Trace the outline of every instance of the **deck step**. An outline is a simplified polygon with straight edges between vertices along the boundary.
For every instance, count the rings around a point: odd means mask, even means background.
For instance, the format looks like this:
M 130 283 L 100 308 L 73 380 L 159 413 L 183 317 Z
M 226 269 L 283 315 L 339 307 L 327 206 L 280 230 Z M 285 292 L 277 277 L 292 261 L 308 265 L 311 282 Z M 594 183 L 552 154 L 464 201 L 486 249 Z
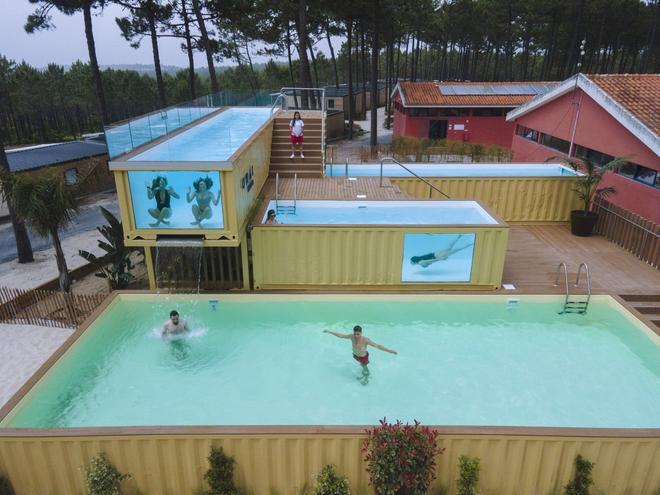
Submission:
M 619 296 L 626 301 L 631 302 L 655 302 L 660 303 L 660 294 L 623 294 Z
M 643 306 L 633 305 L 636 311 L 637 311 L 642 314 L 649 315 L 660 315 L 660 306 Z

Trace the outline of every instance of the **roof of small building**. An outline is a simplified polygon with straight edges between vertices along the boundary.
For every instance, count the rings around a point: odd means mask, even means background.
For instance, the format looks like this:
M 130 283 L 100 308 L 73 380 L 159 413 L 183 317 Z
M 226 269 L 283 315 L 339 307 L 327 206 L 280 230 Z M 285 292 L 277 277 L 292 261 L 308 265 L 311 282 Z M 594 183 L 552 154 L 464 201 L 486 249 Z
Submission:
M 660 74 L 615 74 L 593 75 L 577 74 L 563 82 L 547 93 L 536 97 L 520 107 L 510 111 L 507 115 L 507 120 L 512 121 L 578 88 L 584 92 L 630 132 L 657 154 L 660 154 Z
M 407 82 L 399 82 L 392 93 L 400 92 L 402 102 L 405 107 L 460 107 L 473 106 L 490 107 L 512 107 L 526 103 L 535 96 L 546 92 L 553 88 L 558 83 L 550 82 Z
M 103 155 L 107 153 L 107 148 L 103 135 L 99 138 L 95 138 L 43 145 L 7 150 L 6 154 L 11 172 L 17 172 L 41 168 L 80 160 L 92 157 Z
M 348 95 L 348 84 L 340 84 L 339 87 L 333 85 L 329 85 L 324 87 L 325 91 L 325 97 L 343 97 Z M 361 83 L 353 83 L 353 95 L 361 94 L 363 90 L 363 87 Z M 379 89 L 385 89 L 386 85 L 386 81 L 379 81 L 377 85 Z M 366 82 L 365 87 L 366 91 L 370 91 L 370 82 Z

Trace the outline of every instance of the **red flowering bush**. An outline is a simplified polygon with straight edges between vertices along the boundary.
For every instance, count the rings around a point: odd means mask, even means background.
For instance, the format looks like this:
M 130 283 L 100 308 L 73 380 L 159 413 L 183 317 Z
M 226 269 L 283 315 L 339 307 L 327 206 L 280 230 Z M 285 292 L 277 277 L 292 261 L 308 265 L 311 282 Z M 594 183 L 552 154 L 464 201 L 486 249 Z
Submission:
M 384 418 L 377 427 L 367 430 L 367 438 L 364 443 L 363 448 L 364 459 L 367 463 L 367 471 L 370 477 L 370 482 L 373 486 L 377 495 L 422 495 L 426 494 L 433 479 L 435 480 L 436 456 L 446 450 L 438 447 L 437 441 L 438 433 L 427 427 L 422 426 L 416 420 L 413 425 L 404 424 L 400 421 L 390 424 Z

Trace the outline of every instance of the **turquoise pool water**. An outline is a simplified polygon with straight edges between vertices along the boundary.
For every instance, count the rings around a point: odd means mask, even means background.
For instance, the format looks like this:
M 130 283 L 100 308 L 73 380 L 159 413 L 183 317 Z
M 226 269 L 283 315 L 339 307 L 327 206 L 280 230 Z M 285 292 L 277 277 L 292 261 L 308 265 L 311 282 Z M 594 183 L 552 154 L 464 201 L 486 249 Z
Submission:
M 558 164 L 549 164 L 537 163 L 527 164 L 523 163 L 515 164 L 496 163 L 492 164 L 481 163 L 477 164 L 433 164 L 408 163 L 403 164 L 417 175 L 424 177 L 547 177 L 576 176 L 575 172 L 569 168 Z M 380 164 L 348 164 L 348 176 L 352 177 L 365 176 L 380 176 Z M 383 176 L 388 177 L 413 177 L 410 173 L 397 164 L 385 163 L 383 167 Z M 346 176 L 346 164 L 327 164 L 326 169 L 326 176 Z
M 295 214 L 291 208 L 293 201 L 279 201 L 280 211 L 276 220 L 282 224 L 302 225 L 306 224 L 341 225 L 362 225 L 366 224 L 395 225 L 477 225 L 498 223 L 475 201 L 344 201 L 298 200 L 295 205 Z M 277 208 L 275 200 L 269 202 L 268 210 Z M 265 223 L 267 211 L 261 221 Z
M 599 427 L 660 427 L 660 348 L 656 340 L 629 321 L 607 297 L 594 297 L 587 315 L 557 315 L 561 299 L 524 296 L 513 306 L 500 296 L 263 296 L 220 296 L 215 310 L 206 297 L 176 296 L 122 297 L 103 314 L 9 418 L 1 425 L 13 427 L 59 427 L 153 425 L 350 425 L 375 424 L 379 418 L 419 420 L 426 424 Z M 365 386 L 360 367 L 352 358 L 350 342 L 321 332 L 325 327 L 347 332 L 358 322 L 368 337 L 399 352 L 397 356 L 371 349 L 370 380 Z M 173 307 L 179 310 L 195 331 L 179 341 L 163 341 L 156 331 Z
M 225 161 L 262 125 L 270 118 L 271 110 L 267 107 L 241 107 L 239 108 L 229 108 L 216 116 L 181 133 L 133 157 L 128 161 Z

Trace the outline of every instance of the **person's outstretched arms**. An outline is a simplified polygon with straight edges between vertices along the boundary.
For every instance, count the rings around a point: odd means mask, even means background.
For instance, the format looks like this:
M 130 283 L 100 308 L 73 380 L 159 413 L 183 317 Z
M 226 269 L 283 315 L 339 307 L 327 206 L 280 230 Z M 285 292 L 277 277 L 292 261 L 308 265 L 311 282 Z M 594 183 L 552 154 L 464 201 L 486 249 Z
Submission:
M 393 354 L 398 354 L 397 351 L 389 349 L 368 339 L 366 339 L 366 344 L 371 346 L 382 351 L 387 352 Z
M 327 333 L 335 336 L 339 338 L 348 339 L 349 339 L 351 338 L 351 334 L 344 334 L 330 330 L 326 329 L 322 331 L 324 332 L 322 333 Z

